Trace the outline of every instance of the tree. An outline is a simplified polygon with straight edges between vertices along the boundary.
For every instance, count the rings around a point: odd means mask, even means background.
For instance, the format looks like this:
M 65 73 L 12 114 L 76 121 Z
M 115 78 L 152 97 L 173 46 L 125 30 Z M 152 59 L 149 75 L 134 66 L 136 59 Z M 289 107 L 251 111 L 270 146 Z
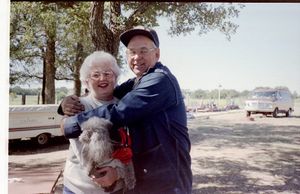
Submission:
M 68 4 L 68 7 L 64 11 L 63 24 L 59 41 L 60 53 L 58 56 L 58 63 L 59 65 L 57 69 L 56 80 L 74 80 L 74 93 L 79 96 L 81 92 L 81 84 L 79 72 L 81 65 L 83 62 L 84 58 L 94 50 L 90 34 L 89 24 L 90 6 L 90 2 L 75 2 Z
M 235 33 L 238 26 L 229 20 L 235 17 L 238 17 L 239 9 L 230 4 L 218 4 L 196 3 L 163 2 L 118 2 L 112 1 L 110 2 L 93 2 L 90 20 L 90 26 L 92 39 L 96 50 L 104 50 L 110 52 L 116 57 L 118 57 L 119 42 L 119 35 L 124 31 L 138 25 L 142 25 L 148 27 L 153 27 L 158 25 L 157 21 L 159 17 L 167 17 L 171 24 L 169 31 L 170 35 L 178 35 L 182 34 L 186 35 L 197 29 L 200 35 L 216 29 L 222 32 L 230 41 L 231 34 Z M 238 5 L 240 9 L 244 6 Z
M 231 35 L 234 34 L 238 26 L 230 21 L 233 18 L 238 17 L 239 11 L 243 6 L 241 5 L 234 6 L 230 4 L 185 3 L 175 2 L 118 2 L 114 1 L 106 2 L 96 2 L 13 2 L 11 8 L 11 43 L 10 80 L 11 84 L 20 83 L 35 80 L 43 80 L 43 103 L 54 103 L 55 84 L 54 80 L 75 80 L 75 93 L 79 96 L 80 90 L 79 69 L 85 56 L 93 50 L 103 50 L 112 53 L 118 60 L 119 64 L 123 64 L 122 56 L 119 53 L 120 44 L 119 41 L 119 35 L 124 31 L 138 25 L 142 25 L 148 27 L 153 27 L 158 26 L 158 19 L 165 16 L 170 22 L 169 34 L 173 36 L 177 36 L 181 34 L 186 35 L 196 30 L 201 35 L 213 30 L 219 30 L 230 40 Z
M 43 33 L 38 26 L 33 26 L 38 23 L 38 19 L 35 14 L 28 14 L 35 10 L 34 6 L 27 2 L 23 3 L 13 3 L 11 7 L 10 30 L 10 82 L 12 85 L 16 83 L 23 83 L 35 79 L 42 79 L 41 67 L 37 64 L 42 64 L 43 60 L 43 56 L 45 37 Z
M 230 89 L 223 92 L 223 91 L 221 92 L 225 94 L 224 96 L 220 96 L 224 99 L 226 98 L 233 99 L 231 98 L 236 98 L 240 95 L 239 92 L 233 89 Z
M 244 97 L 248 97 L 251 92 L 247 90 L 245 90 L 241 92 L 239 96 Z
M 295 90 L 292 95 L 294 99 L 295 97 L 295 99 L 298 98 L 298 94 Z
M 192 96 L 193 98 L 202 99 L 207 97 L 207 91 L 199 89 L 197 90 L 194 92 L 193 92 Z
M 55 80 L 75 80 L 77 90 L 75 90 L 76 95 L 80 95 L 80 89 L 79 70 L 85 55 L 91 51 L 91 41 L 89 41 L 88 25 L 89 3 L 81 3 L 78 5 L 74 3 L 69 3 L 25 2 L 12 2 L 11 31 L 11 51 L 10 74 L 10 83 L 13 84 L 28 82 L 35 80 L 42 81 L 43 85 L 42 90 L 43 103 L 55 103 Z
M 43 88 L 42 93 L 43 99 L 43 103 L 55 103 L 55 95 L 54 97 L 55 89 L 54 79 L 55 73 L 55 46 L 56 36 L 57 16 L 54 12 L 58 9 L 55 4 L 46 5 L 41 3 L 33 3 L 26 2 L 20 3 L 13 4 L 12 9 L 13 10 L 11 20 L 11 52 L 11 61 L 10 65 L 12 78 L 16 77 L 13 75 L 22 76 L 21 80 L 14 79 L 14 81 L 30 80 L 36 78 L 43 80 Z M 40 14 L 33 14 L 37 12 Z M 15 67 L 19 67 L 21 70 Z
M 61 101 L 66 95 L 67 97 L 68 91 L 69 90 L 65 87 L 59 87 L 61 88 L 57 88 L 56 91 L 56 95 L 57 103 Z

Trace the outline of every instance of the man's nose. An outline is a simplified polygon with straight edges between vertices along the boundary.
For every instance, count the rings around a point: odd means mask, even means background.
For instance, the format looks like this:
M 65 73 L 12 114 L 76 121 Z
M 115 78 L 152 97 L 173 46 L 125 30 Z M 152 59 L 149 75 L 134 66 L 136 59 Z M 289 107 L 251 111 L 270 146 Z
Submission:
M 141 52 L 137 52 L 132 56 L 134 59 L 138 59 L 142 57 L 143 56 Z

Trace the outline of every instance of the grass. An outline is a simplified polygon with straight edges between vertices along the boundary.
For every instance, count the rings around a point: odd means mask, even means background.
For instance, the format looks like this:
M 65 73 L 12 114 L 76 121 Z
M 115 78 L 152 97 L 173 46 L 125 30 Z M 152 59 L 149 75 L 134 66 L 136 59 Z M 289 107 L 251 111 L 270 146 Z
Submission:
M 9 100 L 9 104 L 12 105 L 21 105 L 22 103 L 22 96 L 20 95 L 18 95 L 14 97 L 10 96 Z M 38 96 L 31 96 L 27 95 L 26 98 L 26 104 L 31 105 L 35 105 L 39 103 L 37 103 L 38 101 Z
M 37 105 L 38 103 L 38 96 L 36 95 L 26 95 L 26 99 L 25 104 L 28 105 Z M 10 95 L 9 101 L 9 105 L 22 105 L 22 97 L 21 95 L 17 95 L 14 97 Z M 41 101 L 42 103 L 41 96 L 40 99 L 40 103 L 38 104 L 42 104 Z
M 245 98 L 237 98 L 233 99 L 220 99 L 220 102 L 218 102 L 218 99 L 185 99 L 185 103 L 187 107 L 200 107 L 202 103 L 204 105 L 212 103 L 216 104 L 219 107 L 225 107 L 227 105 L 231 104 L 231 102 L 234 102 L 235 105 L 237 105 L 242 108 L 244 105 Z

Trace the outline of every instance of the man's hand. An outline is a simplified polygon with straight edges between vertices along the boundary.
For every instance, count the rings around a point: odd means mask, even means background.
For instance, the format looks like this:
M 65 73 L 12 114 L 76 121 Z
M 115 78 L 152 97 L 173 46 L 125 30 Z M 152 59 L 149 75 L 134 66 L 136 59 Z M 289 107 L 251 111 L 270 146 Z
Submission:
M 81 104 L 79 99 L 80 98 L 75 95 L 71 95 L 64 98 L 61 104 L 62 109 L 64 114 L 68 116 L 74 116 L 76 114 L 81 112 L 85 110 L 84 107 L 85 106 Z
M 114 182 L 118 180 L 118 174 L 116 169 L 111 167 L 102 167 L 104 168 L 97 169 L 97 174 L 101 174 L 102 176 L 98 178 L 96 178 L 94 174 L 90 175 L 92 179 L 94 182 L 102 187 L 107 187 L 111 186 Z

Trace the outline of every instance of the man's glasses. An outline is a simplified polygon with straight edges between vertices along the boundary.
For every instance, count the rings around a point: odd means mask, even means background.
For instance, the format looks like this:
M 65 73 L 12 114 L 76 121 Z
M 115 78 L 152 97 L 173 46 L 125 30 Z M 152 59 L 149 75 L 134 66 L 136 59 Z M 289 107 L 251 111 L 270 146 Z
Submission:
M 131 57 L 136 56 L 134 55 L 144 56 L 148 54 L 152 51 L 156 49 L 157 48 L 151 48 L 143 47 L 139 49 L 128 49 L 126 50 L 126 54 Z
M 105 78 L 109 79 L 113 77 L 114 75 L 113 71 L 109 70 L 107 71 L 102 71 L 92 72 L 90 76 L 90 77 L 92 80 L 96 80 L 100 79 L 101 75 L 104 79 Z

